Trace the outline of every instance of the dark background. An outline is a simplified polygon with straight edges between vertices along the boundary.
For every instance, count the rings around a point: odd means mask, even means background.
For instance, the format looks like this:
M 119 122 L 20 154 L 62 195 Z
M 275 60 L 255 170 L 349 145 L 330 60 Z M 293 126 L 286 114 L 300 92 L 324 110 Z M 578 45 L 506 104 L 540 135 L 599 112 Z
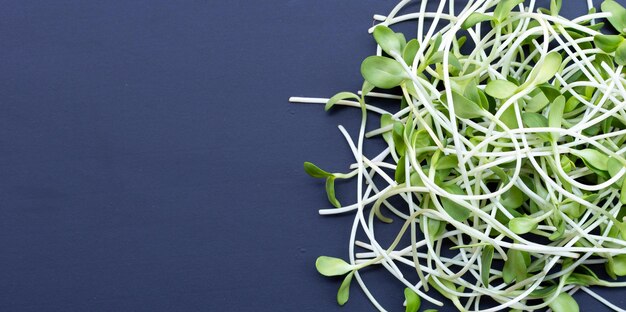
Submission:
M 356 90 L 360 85 L 360 60 L 374 52 L 374 42 L 366 32 L 374 13 L 387 14 L 396 1 L 353 0 L 283 1 L 167 1 L 163 0 L 69 1 L 0 1 L 0 311 L 363 311 L 374 310 L 354 282 L 350 301 L 343 309 L 336 305 L 335 294 L 341 280 L 320 277 L 313 267 L 317 255 L 346 256 L 351 217 L 319 217 L 316 209 L 328 207 L 321 181 L 307 177 L 301 168 L 306 159 L 327 168 L 341 172 L 352 158 L 336 126 L 341 123 L 353 131 L 358 125 L 358 110 L 343 109 L 326 114 L 321 106 L 287 103 L 289 95 L 328 97 L 341 90 Z M 369 280 L 383 286 L 376 293 L 391 311 L 402 311 L 402 286 L 373 271 Z M 585 296 L 580 305 L 600 312 L 596 302 Z M 585 1 L 565 4 L 565 10 L 580 10 Z M 611 293 L 615 303 L 625 305 L 617 290 Z M 350 203 L 349 191 L 338 196 Z

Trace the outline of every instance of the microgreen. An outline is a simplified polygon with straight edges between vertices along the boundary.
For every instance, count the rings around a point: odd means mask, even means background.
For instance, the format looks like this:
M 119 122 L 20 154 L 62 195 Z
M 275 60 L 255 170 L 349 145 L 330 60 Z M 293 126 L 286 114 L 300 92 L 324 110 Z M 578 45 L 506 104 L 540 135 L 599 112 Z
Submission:
M 378 310 L 385 310 L 361 278 L 362 268 L 379 265 L 404 285 L 405 311 L 419 311 L 422 300 L 439 307 L 450 303 L 462 311 L 486 310 L 491 311 L 579 311 L 574 294 L 581 289 L 615 310 L 619 309 L 589 289 L 596 287 L 623 287 L 626 283 L 607 280 L 589 266 L 602 264 L 610 278 L 626 277 L 626 84 L 623 77 L 626 60 L 626 9 L 613 0 L 603 1 L 600 14 L 590 5 L 588 14 L 570 20 L 562 16 L 563 0 L 550 0 L 548 8 L 537 8 L 532 0 L 471 1 L 464 7 L 452 1 L 440 3 L 437 12 L 428 12 L 425 0 L 417 12 L 410 12 L 409 1 L 400 1 L 390 14 L 374 18 L 382 23 L 369 29 L 379 49 L 361 63 L 361 74 L 365 80 L 359 92 L 340 92 L 328 99 L 292 98 L 294 102 L 326 104 L 326 110 L 339 106 L 359 107 L 362 123 L 356 136 L 340 126 L 354 157 L 347 173 L 330 173 L 309 162 L 303 163 L 306 174 L 324 180 L 329 206 L 319 211 L 324 215 L 352 213 L 354 217 L 350 239 L 350 263 L 338 258 L 322 256 L 316 262 L 317 271 L 324 276 L 344 276 L 336 297 L 340 306 L 347 302 L 353 277 Z M 357 199 L 343 207 L 335 195 L 336 179 L 355 180 Z M 396 220 L 400 227 L 392 243 L 376 229 Z M 417 36 L 408 37 L 394 30 L 396 23 L 416 22 Z M 364 148 L 365 139 L 379 136 L 381 146 Z M 618 35 L 602 33 L 603 19 L 618 31 Z M 381 116 L 374 126 L 367 123 L 373 113 Z M 355 238 L 363 233 L 364 242 Z
M 492 80 L 486 85 L 485 92 L 489 95 L 497 99 L 505 99 L 510 97 L 515 94 L 516 90 L 518 86 L 512 82 L 505 80 Z
M 579 307 L 576 301 L 567 293 L 560 293 L 548 306 L 555 312 L 579 312 Z
M 626 34 L 626 9 L 614 0 L 605 0 L 601 5 L 601 10 L 604 12 L 610 12 L 612 15 L 606 18 L 609 22 L 617 31 L 621 33 Z
M 373 34 L 376 41 L 383 50 L 389 55 L 402 53 L 403 47 L 407 43 L 403 36 L 397 36 L 403 34 L 397 34 L 387 27 L 388 26 L 380 25 L 374 29 Z
M 353 266 L 345 262 L 344 260 L 337 258 L 325 256 L 319 256 L 316 261 L 316 267 L 319 273 L 325 276 L 334 276 L 343 275 L 353 270 Z
M 335 104 L 341 100 L 350 99 L 350 98 L 355 99 L 360 102 L 360 97 L 353 93 L 349 92 L 340 92 L 335 95 L 328 100 L 325 106 L 325 110 L 328 110 L 332 108 Z
M 305 162 L 304 165 L 304 169 L 306 173 L 315 178 L 323 178 L 330 177 L 333 175 L 332 174 L 321 169 L 312 163 L 310 162 Z
M 599 34 L 594 36 L 594 42 L 598 48 L 599 48 L 605 52 L 610 53 L 615 51 L 623 40 L 625 39 L 620 35 L 607 35 Z
M 389 89 L 400 85 L 405 80 L 409 78 L 403 67 L 395 60 L 390 58 L 379 56 L 370 56 L 364 60 L 361 66 L 361 72 L 364 78 L 374 86 L 385 89 Z
M 494 16 L 495 20 L 501 23 L 503 21 L 508 17 L 515 6 L 523 2 L 525 0 L 503 0 L 499 1 L 495 8 L 494 12 Z
M 421 305 L 421 300 L 419 296 L 414 291 L 409 288 L 405 288 L 404 292 L 406 304 L 405 312 L 417 312 L 419 309 Z
M 494 250 L 493 246 L 489 245 L 483 248 L 481 259 L 481 272 L 480 274 L 482 283 L 486 287 L 488 286 L 489 282 L 490 271 L 493 258 Z
M 349 272 L 345 277 L 342 283 L 341 284 L 337 294 L 337 301 L 339 305 L 343 305 L 348 301 L 349 297 L 349 295 L 350 285 L 355 272 Z
M 528 217 L 518 217 L 510 220 L 508 224 L 509 227 L 514 233 L 519 234 L 524 234 L 530 232 L 535 229 L 536 229 L 538 225 L 538 221 L 532 218 Z
M 462 27 L 462 28 L 466 30 L 472 27 L 481 22 L 494 20 L 493 16 L 477 12 L 475 12 L 469 15 L 467 19 L 463 22 Z

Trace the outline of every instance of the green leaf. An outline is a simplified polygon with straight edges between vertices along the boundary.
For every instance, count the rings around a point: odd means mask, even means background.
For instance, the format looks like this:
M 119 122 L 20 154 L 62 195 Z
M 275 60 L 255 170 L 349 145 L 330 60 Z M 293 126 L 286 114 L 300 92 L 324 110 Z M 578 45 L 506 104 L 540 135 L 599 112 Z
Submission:
M 402 53 L 403 58 L 407 64 L 407 65 L 411 66 L 413 63 L 416 55 L 419 49 L 420 45 L 417 39 L 411 39 L 406 45 Z
M 522 113 L 522 120 L 525 127 L 530 128 L 537 128 L 548 127 L 548 119 L 541 114 L 533 113 Z M 552 140 L 550 134 L 543 132 L 539 132 L 535 134 L 546 142 Z
M 433 280 L 434 276 L 433 278 L 432 274 L 428 280 L 428 283 L 434 288 L 442 295 L 447 298 L 451 300 L 458 300 L 457 296 L 449 292 L 449 290 L 456 291 L 457 289 L 455 285 L 455 284 L 448 280 L 442 278 L 438 278 L 439 282 L 445 287 L 442 287 Z
M 306 173 L 315 178 L 325 178 L 330 176 L 334 176 L 332 174 L 321 169 L 312 163 L 308 162 L 304 162 L 304 169 Z
M 419 148 L 431 146 L 431 138 L 427 131 L 423 129 L 416 131 L 411 134 L 411 143 L 414 148 Z
M 349 297 L 349 293 L 351 281 L 354 274 L 354 271 L 347 274 L 339 288 L 337 295 L 337 300 L 338 304 L 342 306 L 348 301 Z
M 618 3 L 612 0 L 605 0 L 601 5 L 601 11 L 606 12 L 612 13 L 612 16 L 606 18 L 609 22 L 618 32 L 623 33 L 626 26 L 626 9 Z
M 563 95 L 557 97 L 551 105 L 548 116 L 548 123 L 549 127 L 554 128 L 561 128 L 563 118 L 563 114 L 565 103 L 565 99 Z M 551 135 L 553 140 L 557 141 L 560 136 L 560 132 L 552 132 Z
M 505 99 L 510 97 L 515 94 L 518 86 L 512 82 L 505 80 L 492 80 L 488 82 L 485 88 L 485 92 L 489 95 L 497 99 Z
M 594 149 L 585 149 L 581 150 L 570 150 L 571 154 L 575 155 L 583 160 L 587 167 L 592 167 L 599 170 L 604 171 L 608 171 L 608 156 Z
M 599 279 L 595 276 L 586 274 L 576 273 L 572 273 L 571 275 L 567 277 L 566 282 L 566 284 L 572 284 L 584 286 L 588 286 L 597 285 L 599 281 Z
M 537 113 L 522 113 L 522 120 L 525 126 L 531 128 L 535 128 L 548 127 L 548 119 L 542 115 Z
M 502 277 L 504 282 L 508 284 L 515 280 L 518 282 L 520 282 L 526 278 L 527 272 L 527 268 L 525 259 L 522 251 L 512 249 L 508 249 L 507 254 L 508 259 L 505 263 L 502 272 Z
M 353 270 L 353 266 L 349 264 L 343 260 L 338 258 L 325 256 L 319 256 L 316 261 L 316 267 L 319 273 L 325 276 L 338 276 L 343 275 Z
M 609 157 L 608 161 L 607 162 L 607 170 L 609 174 L 611 177 L 615 177 L 619 172 L 624 167 L 620 161 L 613 157 Z
M 504 20 L 509 16 L 514 7 L 523 2 L 525 0 L 502 0 L 498 2 L 494 11 L 494 17 L 498 22 L 502 22 Z
M 390 58 L 379 56 L 370 56 L 364 60 L 361 66 L 361 72 L 365 80 L 366 80 L 378 88 L 389 89 L 400 85 L 405 80 L 410 78 L 402 66 L 396 61 Z
M 522 206 L 522 205 L 525 201 L 525 197 L 523 192 L 522 192 L 516 187 L 514 186 L 506 192 L 501 196 L 503 198 L 500 202 L 504 207 L 510 210 L 512 209 L 516 209 Z
M 543 62 L 534 67 L 529 76 L 535 78 L 532 80 L 534 84 L 542 84 L 548 81 L 553 78 L 560 68 L 562 61 L 561 55 L 558 52 L 554 51 L 547 54 L 543 60 Z
M 528 217 L 518 217 L 510 220 L 508 226 L 511 230 L 513 232 L 517 234 L 525 234 L 530 232 L 536 229 L 538 225 L 538 222 L 532 218 Z
M 404 37 L 400 38 L 395 32 L 388 27 L 384 25 L 379 25 L 374 28 L 373 35 L 376 41 L 383 51 L 390 55 L 393 53 L 400 54 L 402 53 L 403 45 L 406 41 L 403 42 Z
M 566 173 L 568 173 L 575 168 L 575 164 L 565 155 L 561 155 L 560 158 L 560 162 L 561 166 Z
M 452 169 L 457 168 L 458 164 L 458 159 L 456 155 L 451 154 L 451 155 L 444 156 L 437 161 L 436 165 L 436 169 L 439 170 Z
M 427 219 L 427 226 L 428 230 L 429 238 L 433 241 L 439 238 L 445 231 L 445 223 L 441 221 L 434 219 Z
M 327 111 L 331 108 L 338 102 L 341 100 L 345 100 L 346 99 L 351 98 L 355 99 L 360 102 L 361 98 L 357 95 L 351 92 L 339 92 L 332 97 L 328 100 L 325 106 L 325 110 Z
M 541 111 L 544 107 L 550 103 L 550 101 L 546 96 L 543 91 L 539 88 L 538 88 L 531 92 L 531 99 L 526 101 L 526 104 L 524 108 L 525 111 L 535 113 Z
M 552 309 L 553 312 L 579 312 L 579 307 L 577 303 L 573 297 L 567 293 L 563 292 L 556 297 L 552 302 L 550 302 L 548 306 Z
M 411 138 L 412 134 L 416 133 L 414 126 L 414 121 L 412 113 L 410 113 L 407 117 L 405 123 L 403 133 L 402 135 L 404 139 Z M 425 130 L 421 130 L 424 131 L 425 133 Z M 427 133 L 426 136 L 428 136 Z
M 402 155 L 399 159 L 396 168 L 394 177 L 396 182 L 400 183 L 400 184 L 405 182 L 406 177 L 405 164 L 405 155 Z
M 325 189 L 326 187 L 327 196 L 329 201 L 333 206 L 337 208 L 341 207 L 340 203 L 337 199 L 335 193 L 335 189 L 334 184 L 335 178 L 334 176 L 330 176 L 326 178 L 326 182 Z
M 539 287 L 530 293 L 530 297 L 531 296 L 535 298 L 545 298 L 549 296 L 553 293 L 556 288 L 556 284 L 552 284 L 545 287 Z M 548 281 L 549 283 L 553 281 Z
M 568 113 L 572 111 L 580 104 L 580 100 L 573 96 L 572 96 L 568 99 L 567 100 L 564 109 L 564 113 Z
M 602 121 L 602 131 L 603 133 L 607 133 L 611 132 L 611 129 L 613 121 L 615 117 L 611 116 Z
M 436 51 L 426 60 L 426 64 L 428 65 L 432 65 L 438 63 L 442 63 L 443 59 L 443 51 Z
M 539 89 L 543 92 L 546 97 L 550 102 L 554 101 L 557 97 L 562 95 L 561 90 L 548 83 L 546 83 L 538 85 Z
M 561 9 L 562 4 L 562 0 L 551 0 L 550 5 L 550 11 L 551 15 L 556 16 L 557 16 Z
M 406 145 L 404 139 L 404 125 L 402 122 L 398 121 L 394 121 L 393 126 L 392 136 L 396 150 L 399 155 L 404 155 L 406 150 Z
M 410 181 L 412 186 L 423 186 L 425 185 L 422 180 L 418 173 L 416 171 L 412 171 L 410 175 Z
M 626 276 L 626 255 L 621 254 L 623 255 L 617 255 L 613 257 L 613 269 L 614 273 L 618 276 Z
M 375 88 L 375 86 L 368 82 L 369 81 L 364 80 L 361 90 L 363 96 L 365 96 Z
M 494 252 L 494 247 L 491 245 L 489 245 L 484 247 L 482 252 L 481 259 L 481 271 L 480 273 L 482 282 L 485 287 L 489 284 L 488 280 L 489 280 L 491 266 Z
M 454 54 L 450 53 L 449 55 L 448 64 L 454 67 L 459 70 L 463 69 L 461 64 L 457 58 Z
M 467 19 L 463 22 L 461 28 L 465 30 L 475 26 L 477 24 L 486 21 L 490 21 L 494 19 L 494 17 L 492 16 L 477 12 L 475 12 L 469 15 Z
M 499 119 L 502 123 L 503 123 L 510 129 L 514 129 L 519 128 L 519 127 L 516 116 L 514 104 L 510 106 L 502 113 L 502 114 Z M 500 128 L 499 125 L 498 128 Z
M 609 275 L 613 280 L 617 279 L 617 277 L 614 271 L 614 262 L 613 258 L 609 256 L 606 263 L 605 264 L 605 270 L 608 276 Z
M 451 91 L 452 95 L 453 104 L 455 112 L 455 115 L 461 118 L 468 119 L 481 117 L 485 115 L 485 111 L 477 103 L 470 100 L 455 91 Z
M 560 219 L 555 223 L 556 229 L 556 231 L 548 237 L 550 240 L 554 241 L 561 238 L 564 234 L 565 230 L 565 222 L 561 219 Z
M 559 209 L 571 218 L 573 219 L 577 219 L 578 218 L 584 213 L 585 209 L 579 203 L 569 200 L 565 200 L 559 207 Z
M 461 222 L 467 220 L 471 214 L 471 211 L 452 200 L 445 197 L 441 197 L 441 203 L 445 211 L 454 219 Z M 459 186 L 455 185 L 449 185 L 442 188 L 449 193 L 460 195 L 465 194 Z
M 626 66 L 626 41 L 622 41 L 619 45 L 615 52 L 615 63 L 619 65 Z
M 392 115 L 388 114 L 383 114 L 382 116 L 381 114 L 380 127 L 382 128 L 393 124 L 393 120 Z M 392 136 L 392 130 L 382 133 L 382 136 L 385 141 L 390 145 L 393 139 Z
M 599 34 L 594 36 L 594 42 L 597 47 L 605 52 L 609 53 L 613 52 L 617 49 L 619 45 L 624 39 L 622 36 L 618 35 L 607 35 Z
M 406 307 L 405 311 L 408 312 L 417 312 L 419 309 L 421 305 L 421 300 L 419 296 L 414 291 L 409 288 L 405 288 L 404 290 L 404 294 L 406 302 Z
M 504 170 L 499 167 L 495 166 L 494 166 L 489 169 L 501 180 L 502 183 L 508 183 L 509 179 L 509 177 Z

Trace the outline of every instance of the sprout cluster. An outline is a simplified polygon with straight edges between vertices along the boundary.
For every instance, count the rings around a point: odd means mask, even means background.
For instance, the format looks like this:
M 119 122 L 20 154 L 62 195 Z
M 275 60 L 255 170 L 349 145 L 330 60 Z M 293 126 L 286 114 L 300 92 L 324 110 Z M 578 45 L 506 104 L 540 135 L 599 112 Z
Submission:
M 431 295 L 436 291 L 461 311 L 540 310 L 548 307 L 554 311 L 579 311 L 572 294 L 583 290 L 614 310 L 621 310 L 591 290 L 590 286 L 623 287 L 626 283 L 615 280 L 626 273 L 626 82 L 624 78 L 626 59 L 626 9 L 613 0 L 604 1 L 598 14 L 589 2 L 589 13 L 571 20 L 560 16 L 561 0 L 551 0 L 549 8 L 539 8 L 534 0 L 471 0 L 462 8 L 455 8 L 455 1 L 441 0 L 433 13 L 426 10 L 428 1 L 421 1 L 416 12 L 404 12 L 410 0 L 402 0 L 387 16 L 375 15 L 380 23 L 370 29 L 379 48 L 376 55 L 365 58 L 360 69 L 365 82 L 359 93 L 341 92 L 329 99 L 291 98 L 292 102 L 325 103 L 327 110 L 339 105 L 361 108 L 361 127 L 355 139 L 340 126 L 356 160 L 347 173 L 330 173 L 308 162 L 304 166 L 308 175 L 325 179 L 329 202 L 337 208 L 320 210 L 323 215 L 354 213 L 348 261 L 322 255 L 315 265 L 323 276 L 345 276 L 336 298 L 341 305 L 347 301 L 351 282 L 354 278 L 377 309 L 384 311 L 358 272 L 368 266 L 382 266 L 405 287 L 406 311 L 418 311 L 422 300 L 441 306 L 445 303 Z M 354 204 L 341 205 L 335 194 L 335 179 L 356 179 L 357 198 Z M 373 228 L 395 220 L 404 222 L 394 241 L 387 246 L 378 241 Z M 410 40 L 389 27 L 401 22 L 415 22 L 418 34 Z M 384 150 L 365 153 L 363 140 L 380 135 L 386 143 Z M 365 132 L 368 112 L 380 115 L 378 129 Z M 394 111 L 375 106 L 377 97 L 398 101 Z M 601 34 L 604 19 L 618 32 L 617 36 Z M 601 279 L 590 267 L 603 265 L 610 280 Z M 408 266 L 414 274 L 409 277 L 401 266 Z M 358 231 L 364 233 L 365 241 L 356 240 Z

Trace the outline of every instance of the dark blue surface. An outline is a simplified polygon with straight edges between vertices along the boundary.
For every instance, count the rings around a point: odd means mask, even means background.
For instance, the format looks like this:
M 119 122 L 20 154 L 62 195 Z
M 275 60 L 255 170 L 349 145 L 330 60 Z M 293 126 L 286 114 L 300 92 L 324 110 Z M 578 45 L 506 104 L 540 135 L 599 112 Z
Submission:
M 321 254 L 346 257 L 350 217 L 326 218 L 317 215 L 317 208 L 328 207 L 321 184 L 302 173 L 302 161 L 309 160 L 338 171 L 350 161 L 350 154 L 335 126 L 340 123 L 353 128 L 358 124 L 358 112 L 349 109 L 326 115 L 320 106 L 287 104 L 291 95 L 323 96 L 360 87 L 359 64 L 375 47 L 365 29 L 372 24 L 371 14 L 388 12 L 395 2 L 366 0 L 346 1 L 118 1 L 40 1 L 2 1 L 0 18 L 0 311 L 365 311 L 373 308 L 354 284 L 351 299 L 345 308 L 337 307 L 334 296 L 340 281 L 319 277 L 312 263 Z M 402 286 L 374 276 L 386 288 L 377 292 L 394 312 L 402 309 Z

